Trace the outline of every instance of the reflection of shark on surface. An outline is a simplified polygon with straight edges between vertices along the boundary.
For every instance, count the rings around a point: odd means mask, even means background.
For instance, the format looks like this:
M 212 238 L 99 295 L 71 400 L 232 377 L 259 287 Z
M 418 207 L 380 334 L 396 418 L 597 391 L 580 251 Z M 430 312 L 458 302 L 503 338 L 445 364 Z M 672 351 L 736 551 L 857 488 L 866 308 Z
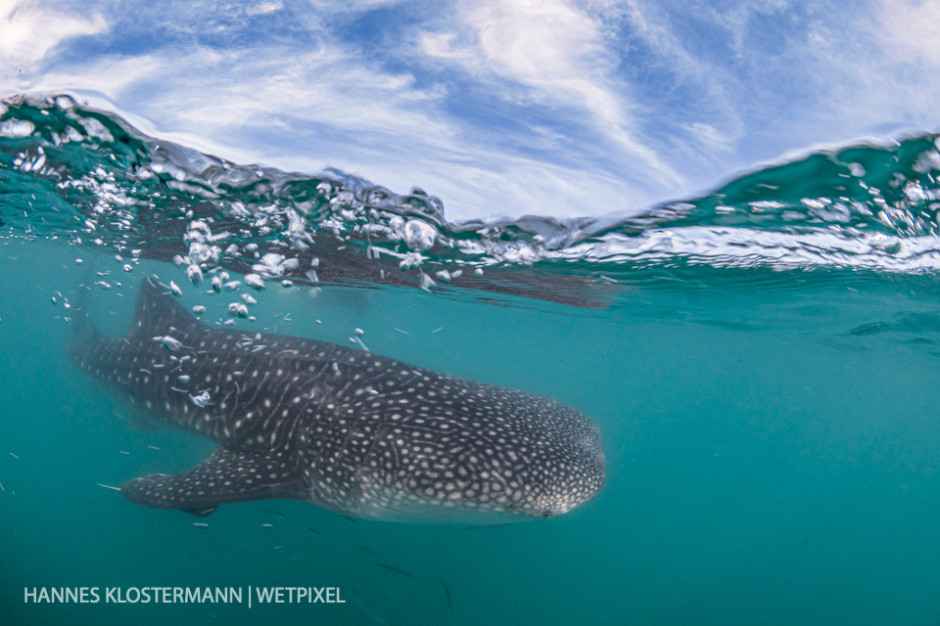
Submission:
M 369 518 L 456 521 L 490 521 L 487 513 L 543 517 L 564 513 L 592 498 L 605 483 L 605 464 L 599 430 L 593 421 L 572 408 L 541 396 L 430 371 L 380 356 L 324 342 L 285 336 L 212 328 L 199 322 L 163 288 L 146 278 L 139 289 L 134 319 L 127 337 L 106 338 L 80 319 L 69 355 L 82 370 L 108 384 L 137 409 L 213 439 L 220 445 L 205 462 L 179 475 L 154 474 L 124 483 L 121 489 L 126 499 L 148 506 L 209 514 L 220 504 L 269 498 L 297 498 L 340 512 Z

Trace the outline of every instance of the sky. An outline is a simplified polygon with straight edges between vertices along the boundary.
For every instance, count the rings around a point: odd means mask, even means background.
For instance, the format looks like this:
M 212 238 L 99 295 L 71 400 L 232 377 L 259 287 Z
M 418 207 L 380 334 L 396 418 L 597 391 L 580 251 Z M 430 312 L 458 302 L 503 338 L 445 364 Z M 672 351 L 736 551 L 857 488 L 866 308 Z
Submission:
M 450 221 L 534 215 L 564 217 L 634 214 L 660 202 L 695 196 L 749 170 L 818 150 L 864 141 L 883 143 L 908 135 L 940 130 L 940 0 L 708 0 L 468 0 L 464 1 L 306 0 L 216 1 L 0 0 L 0 96 L 22 93 L 69 93 L 94 106 L 115 111 L 145 132 L 241 163 L 259 163 L 312 175 L 332 166 L 403 194 L 416 186 L 442 198 Z

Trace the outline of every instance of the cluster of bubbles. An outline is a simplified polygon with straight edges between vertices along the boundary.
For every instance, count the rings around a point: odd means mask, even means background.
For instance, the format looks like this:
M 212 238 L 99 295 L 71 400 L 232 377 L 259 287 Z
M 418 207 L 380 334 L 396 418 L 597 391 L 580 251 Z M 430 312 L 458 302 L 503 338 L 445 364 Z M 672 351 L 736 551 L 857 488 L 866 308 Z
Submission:
M 418 188 L 403 196 L 330 168 L 315 177 L 259 166 L 242 166 L 169 142 L 154 140 L 113 114 L 80 105 L 68 95 L 42 97 L 24 96 L 5 99 L 0 106 L 0 164 L 9 175 L 12 204 L 2 210 L 8 226 L 23 226 L 22 234 L 70 239 L 74 243 L 107 246 L 126 261 L 127 272 L 142 258 L 172 260 L 183 267 L 195 285 L 208 278 L 219 292 L 224 268 L 242 273 L 246 284 L 257 289 L 274 280 L 288 286 L 296 280 L 309 283 L 357 278 L 377 282 L 410 283 L 426 288 L 469 276 L 481 276 L 487 267 L 535 263 L 547 245 L 540 234 L 523 229 L 477 224 L 456 226 L 445 220 L 442 201 Z M 372 267 L 371 272 L 350 272 L 349 267 Z
M 411 284 L 427 289 L 445 282 L 479 287 L 484 272 L 542 264 L 552 271 L 562 266 L 596 276 L 624 267 L 697 263 L 720 267 L 770 267 L 774 269 L 844 267 L 906 272 L 940 269 L 940 184 L 940 138 L 927 133 L 885 146 L 863 144 L 836 151 L 819 151 L 802 159 L 743 175 L 700 198 L 642 209 L 614 218 L 578 218 L 563 220 L 529 216 L 510 220 L 448 222 L 441 200 L 418 188 L 402 195 L 333 169 L 311 176 L 254 165 L 240 165 L 173 143 L 150 138 L 116 115 L 81 105 L 68 96 L 15 96 L 0 103 L 0 160 L 9 188 L 0 219 L 23 232 L 109 246 L 126 261 L 126 271 L 141 257 L 176 261 L 195 284 L 207 278 L 218 292 L 224 285 L 223 268 L 243 275 L 245 284 L 257 288 L 276 280 L 284 285 L 355 280 Z

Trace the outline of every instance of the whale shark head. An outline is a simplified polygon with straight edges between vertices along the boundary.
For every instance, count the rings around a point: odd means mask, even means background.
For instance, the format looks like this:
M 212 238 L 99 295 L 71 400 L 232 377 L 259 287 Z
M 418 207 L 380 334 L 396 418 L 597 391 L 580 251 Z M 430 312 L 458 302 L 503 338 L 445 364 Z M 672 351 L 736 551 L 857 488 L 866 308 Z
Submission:
M 378 519 L 483 523 L 562 514 L 593 498 L 605 483 L 605 460 L 598 425 L 573 408 L 542 396 L 437 372 L 359 350 L 310 339 L 209 327 L 199 322 L 165 289 L 147 278 L 138 292 L 135 316 L 126 337 L 106 337 L 85 327 L 69 349 L 70 358 L 83 370 L 108 385 L 137 410 L 217 441 L 220 446 L 205 462 L 179 475 L 154 474 L 123 483 L 122 492 L 127 499 L 147 506 L 207 514 L 223 503 L 272 498 L 297 498 L 349 515 Z
M 372 398 L 343 444 L 342 455 L 352 460 L 347 471 L 336 472 L 337 463 L 327 468 L 325 482 L 318 461 L 334 457 L 318 423 L 309 424 L 305 440 L 310 443 L 306 476 L 313 501 L 325 496 L 345 502 L 360 516 L 387 519 L 494 522 L 523 517 L 548 517 L 566 512 L 593 498 L 605 483 L 605 460 L 598 426 L 584 415 L 565 405 L 533 394 L 411 368 L 402 368 L 384 381 L 384 387 L 395 385 L 402 393 L 389 396 L 390 403 Z M 377 374 L 366 367 L 366 378 Z

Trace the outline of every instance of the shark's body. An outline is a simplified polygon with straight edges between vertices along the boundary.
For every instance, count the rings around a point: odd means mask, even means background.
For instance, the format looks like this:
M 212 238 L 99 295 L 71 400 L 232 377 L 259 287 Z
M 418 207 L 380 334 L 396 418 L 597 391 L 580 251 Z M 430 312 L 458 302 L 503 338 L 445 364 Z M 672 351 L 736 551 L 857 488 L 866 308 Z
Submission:
M 605 464 L 598 426 L 578 411 L 544 397 L 434 372 L 388 358 L 324 342 L 285 336 L 212 328 L 200 323 L 165 290 L 147 278 L 139 288 L 134 319 L 127 337 L 109 338 L 89 330 L 81 331 L 71 346 L 70 357 L 84 371 L 108 384 L 137 409 L 215 440 L 220 446 L 206 461 L 181 475 L 150 475 L 121 485 L 126 498 L 142 505 L 207 514 L 223 503 L 271 498 L 296 498 L 354 516 L 387 519 L 435 519 L 443 521 L 489 521 L 487 513 L 544 517 L 568 511 L 593 497 L 605 482 Z

